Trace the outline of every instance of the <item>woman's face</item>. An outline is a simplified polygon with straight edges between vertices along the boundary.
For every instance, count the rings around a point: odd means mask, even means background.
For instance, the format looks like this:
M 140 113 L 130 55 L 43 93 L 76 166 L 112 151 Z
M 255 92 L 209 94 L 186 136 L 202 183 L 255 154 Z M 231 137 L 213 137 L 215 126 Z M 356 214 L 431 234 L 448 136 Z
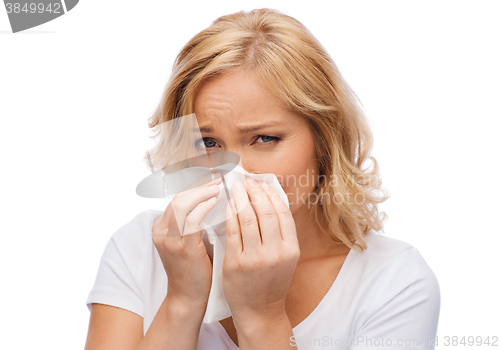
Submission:
M 308 196 L 315 188 L 318 171 L 314 140 L 305 118 L 288 110 L 285 104 L 243 70 L 218 76 L 203 83 L 195 98 L 194 109 L 205 146 L 212 151 L 229 151 L 237 153 L 241 159 L 241 166 L 250 173 L 275 173 L 288 198 L 292 215 L 300 209 L 310 208 L 316 199 Z M 252 131 L 243 128 L 259 128 Z

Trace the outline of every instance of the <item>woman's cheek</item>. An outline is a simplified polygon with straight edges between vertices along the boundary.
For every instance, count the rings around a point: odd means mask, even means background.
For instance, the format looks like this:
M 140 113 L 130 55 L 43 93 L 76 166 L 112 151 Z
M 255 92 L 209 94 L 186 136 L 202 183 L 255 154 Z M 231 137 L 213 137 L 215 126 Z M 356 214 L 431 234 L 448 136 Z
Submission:
M 294 187 L 287 187 L 284 190 L 287 195 L 290 210 L 292 214 L 298 209 L 297 200 L 296 201 L 297 196 L 297 193 L 298 189 Z

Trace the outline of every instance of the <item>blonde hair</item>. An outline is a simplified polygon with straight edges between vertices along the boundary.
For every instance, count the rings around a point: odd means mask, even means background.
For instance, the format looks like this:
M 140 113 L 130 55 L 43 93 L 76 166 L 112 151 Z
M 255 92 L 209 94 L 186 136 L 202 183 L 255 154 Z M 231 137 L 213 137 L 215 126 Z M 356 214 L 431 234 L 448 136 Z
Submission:
M 196 93 L 202 82 L 207 79 L 229 71 L 244 68 L 252 72 L 292 110 L 306 117 L 310 128 L 315 138 L 315 146 L 319 164 L 320 179 L 314 191 L 323 200 L 312 207 L 315 220 L 326 220 L 327 232 L 333 239 L 359 251 L 367 248 L 364 237 L 370 230 L 381 231 L 387 214 L 378 211 L 377 205 L 387 199 L 390 195 L 382 188 L 376 160 L 370 155 L 373 139 L 358 98 L 343 79 L 335 64 L 326 51 L 310 32 L 296 19 L 271 9 L 259 9 L 248 12 L 243 11 L 220 17 L 210 26 L 193 37 L 178 54 L 171 75 L 159 104 L 149 120 L 149 127 L 157 131 L 153 138 L 160 134 L 159 125 L 165 122 L 192 113 Z M 158 165 L 164 162 L 168 149 L 160 143 L 149 152 L 151 165 Z M 373 169 L 361 169 L 367 159 L 373 160 Z M 339 198 L 343 199 L 339 203 L 325 202 L 324 198 Z M 358 203 L 357 197 L 362 196 L 362 201 Z

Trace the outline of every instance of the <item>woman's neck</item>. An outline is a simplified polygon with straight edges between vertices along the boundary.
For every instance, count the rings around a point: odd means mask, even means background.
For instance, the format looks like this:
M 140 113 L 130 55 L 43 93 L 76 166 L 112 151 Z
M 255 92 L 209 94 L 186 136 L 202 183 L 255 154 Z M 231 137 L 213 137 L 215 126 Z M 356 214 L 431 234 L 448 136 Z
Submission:
M 325 221 L 317 222 L 312 214 L 312 211 L 305 206 L 303 206 L 293 214 L 293 217 L 296 225 L 297 235 L 301 253 L 300 255 L 299 262 L 308 260 L 334 256 L 347 253 L 350 249 L 342 242 L 336 242 L 327 234 L 324 232 L 328 232 Z

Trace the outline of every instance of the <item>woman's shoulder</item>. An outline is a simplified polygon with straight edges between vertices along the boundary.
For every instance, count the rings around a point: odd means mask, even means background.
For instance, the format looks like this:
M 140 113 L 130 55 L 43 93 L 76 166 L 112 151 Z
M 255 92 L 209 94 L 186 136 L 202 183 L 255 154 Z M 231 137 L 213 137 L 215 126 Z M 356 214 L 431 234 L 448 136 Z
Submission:
M 138 213 L 132 217 L 129 221 L 123 224 L 114 232 L 110 239 L 116 244 L 123 247 L 137 248 L 144 245 L 149 240 L 151 240 L 152 231 L 151 231 L 154 221 L 158 219 L 163 213 L 162 211 L 149 209 Z
M 383 235 L 375 231 L 370 231 L 365 237 L 367 248 L 361 252 L 356 251 L 352 251 L 352 261 L 365 278 L 372 276 L 390 275 L 401 279 L 404 274 L 405 280 L 412 277 L 415 281 L 424 279 L 433 284 L 436 279 L 434 273 L 416 247 L 405 241 Z
M 127 224 L 132 225 L 138 227 L 145 227 L 152 226 L 153 222 L 160 217 L 163 213 L 163 211 L 157 210 L 149 209 L 140 212 L 134 216 L 132 218 Z
M 142 297 L 150 286 L 144 282 L 144 273 L 150 258 L 152 249 L 151 230 L 152 225 L 157 218 L 162 215 L 162 211 L 146 210 L 135 215 L 122 225 L 111 235 L 102 255 L 99 267 L 95 281 L 87 300 L 89 311 L 91 303 L 98 303 L 116 306 L 133 312 L 143 317 L 145 313 L 145 305 Z
M 367 248 L 361 252 L 357 252 L 359 256 L 365 259 L 370 260 L 371 264 L 377 265 L 382 264 L 386 261 L 398 255 L 407 250 L 417 249 L 412 244 L 398 239 L 386 236 L 377 231 L 371 230 L 366 234 L 364 238 Z
M 383 291 L 387 297 L 391 297 L 392 293 L 397 294 L 404 290 L 413 291 L 421 295 L 425 295 L 429 298 L 439 303 L 440 294 L 438 281 L 433 271 L 419 251 L 416 247 L 409 243 L 395 238 L 385 236 L 375 231 L 370 231 L 365 237 L 367 248 L 361 252 L 352 250 L 350 256 L 350 266 L 349 270 L 351 278 L 357 287 L 362 289 L 366 288 L 372 292 L 376 290 Z
M 374 329 L 388 320 L 393 320 L 394 328 L 401 327 L 397 324 L 409 324 L 417 319 L 424 320 L 430 324 L 437 325 L 440 306 L 440 290 L 438 281 L 433 271 L 415 246 L 407 242 L 382 235 L 372 230 L 366 237 L 367 248 L 363 252 L 352 251 L 348 282 L 345 286 L 352 297 L 360 301 L 358 307 L 366 310 L 366 323 L 363 327 Z

